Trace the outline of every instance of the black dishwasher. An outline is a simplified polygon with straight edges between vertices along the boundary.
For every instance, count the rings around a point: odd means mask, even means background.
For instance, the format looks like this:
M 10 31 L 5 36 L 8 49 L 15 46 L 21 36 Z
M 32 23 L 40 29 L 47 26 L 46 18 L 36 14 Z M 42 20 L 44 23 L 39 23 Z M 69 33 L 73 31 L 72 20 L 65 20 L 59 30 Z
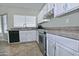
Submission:
M 19 38 L 19 31 L 9 31 L 9 41 L 10 43 L 19 42 L 20 41 Z

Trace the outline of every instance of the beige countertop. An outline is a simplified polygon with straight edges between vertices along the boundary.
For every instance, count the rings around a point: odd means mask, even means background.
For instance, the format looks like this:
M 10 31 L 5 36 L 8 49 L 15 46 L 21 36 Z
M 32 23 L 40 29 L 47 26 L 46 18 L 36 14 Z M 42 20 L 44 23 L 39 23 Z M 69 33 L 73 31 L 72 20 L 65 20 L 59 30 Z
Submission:
M 73 30 L 73 27 L 71 30 L 69 27 L 68 31 L 66 27 L 66 29 L 62 28 L 64 29 L 58 29 L 52 28 L 54 29 L 46 29 L 46 31 L 47 33 L 56 35 L 65 37 L 77 40 L 79 40 L 79 32 L 78 28 Z
M 55 27 L 51 28 L 45 28 L 46 32 L 52 34 L 65 37 L 77 40 L 79 40 L 79 27 Z M 37 28 L 13 28 L 8 30 L 24 30 L 22 31 L 27 30 L 37 30 Z
M 7 30 L 10 31 L 27 31 L 32 30 L 36 30 L 38 28 L 32 27 L 24 27 L 26 28 L 22 27 L 17 27 L 19 28 L 11 28 Z

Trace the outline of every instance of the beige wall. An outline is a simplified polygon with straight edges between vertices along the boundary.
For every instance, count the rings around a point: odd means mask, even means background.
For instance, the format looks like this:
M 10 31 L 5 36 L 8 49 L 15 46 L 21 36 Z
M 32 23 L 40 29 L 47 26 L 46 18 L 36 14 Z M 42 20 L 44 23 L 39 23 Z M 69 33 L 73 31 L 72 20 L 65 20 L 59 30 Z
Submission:
M 13 19 L 13 14 L 12 13 L 8 13 L 8 29 L 12 28 L 14 23 L 12 22 L 14 22 Z

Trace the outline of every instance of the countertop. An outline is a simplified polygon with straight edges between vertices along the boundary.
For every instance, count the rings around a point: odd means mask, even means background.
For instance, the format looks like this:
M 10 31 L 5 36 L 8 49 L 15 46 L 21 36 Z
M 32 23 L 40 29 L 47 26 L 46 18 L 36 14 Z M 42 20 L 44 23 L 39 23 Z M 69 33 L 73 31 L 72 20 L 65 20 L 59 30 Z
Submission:
M 71 27 L 63 28 L 65 27 L 61 28 L 45 28 L 46 32 L 52 34 L 60 36 L 69 38 L 77 40 L 79 40 L 79 27 Z
M 32 27 L 24 27 L 26 28 L 22 27 L 19 27 L 15 28 L 11 28 L 6 31 L 27 31 L 32 30 L 36 30 L 38 28 Z
M 47 28 L 49 27 L 44 27 L 44 30 L 48 33 L 56 35 L 65 37 L 77 40 L 79 40 L 79 27 L 55 27 Z M 9 31 L 13 31 L 11 30 L 16 31 L 20 30 L 18 31 L 24 31 L 35 30 L 39 30 L 37 28 L 33 27 L 29 27 L 27 28 L 12 28 L 7 30 Z

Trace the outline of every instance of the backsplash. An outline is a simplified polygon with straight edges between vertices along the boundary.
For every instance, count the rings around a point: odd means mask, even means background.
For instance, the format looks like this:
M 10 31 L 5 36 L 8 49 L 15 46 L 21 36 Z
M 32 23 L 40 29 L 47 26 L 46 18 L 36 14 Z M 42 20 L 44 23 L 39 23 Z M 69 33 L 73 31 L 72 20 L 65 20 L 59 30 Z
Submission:
M 73 13 L 60 17 L 55 18 L 51 18 L 51 20 L 47 23 L 43 23 L 42 26 L 45 27 L 75 27 L 75 26 L 79 27 L 79 11 L 78 11 L 74 13 Z

